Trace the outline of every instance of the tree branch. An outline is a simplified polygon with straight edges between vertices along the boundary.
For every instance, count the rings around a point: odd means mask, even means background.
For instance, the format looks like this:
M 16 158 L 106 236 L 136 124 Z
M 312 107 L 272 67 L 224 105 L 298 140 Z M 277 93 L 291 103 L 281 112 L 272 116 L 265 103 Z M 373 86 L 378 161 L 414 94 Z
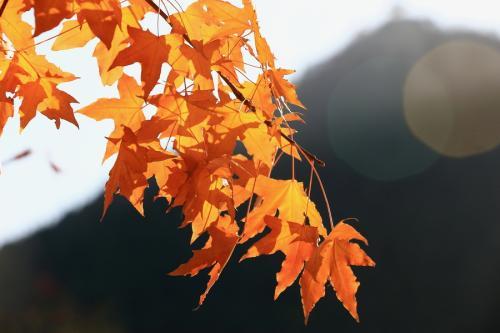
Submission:
M 3 0 L 2 4 L 0 8 L 0 17 L 1 17 L 5 10 L 8 2 L 10 0 Z

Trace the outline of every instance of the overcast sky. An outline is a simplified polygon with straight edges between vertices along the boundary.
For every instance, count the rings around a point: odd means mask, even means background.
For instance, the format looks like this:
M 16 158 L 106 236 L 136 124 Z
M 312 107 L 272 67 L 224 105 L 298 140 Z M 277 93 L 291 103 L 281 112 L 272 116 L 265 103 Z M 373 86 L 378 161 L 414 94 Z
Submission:
M 79 115 L 80 130 L 64 122 L 59 131 L 45 117 L 37 117 L 20 135 L 18 118 L 11 120 L 7 125 L 3 135 L 0 139 L 0 161 L 3 161 L 25 149 L 32 149 L 34 153 L 30 157 L 2 167 L 0 178 L 0 245 L 23 236 L 45 225 L 55 222 L 71 210 L 80 207 L 98 195 L 103 188 L 111 163 L 100 164 L 105 144 L 104 136 L 112 129 L 111 121 L 97 123 Z M 438 0 L 254 0 L 262 30 L 277 57 L 280 67 L 297 69 L 296 79 L 309 67 L 344 48 L 360 32 L 371 30 L 389 19 L 397 6 L 409 17 L 430 19 L 443 28 L 469 28 L 500 35 L 500 5 L 495 0 L 463 0 L 457 1 Z M 91 56 L 95 41 L 83 49 L 59 52 L 48 57 L 64 69 L 74 73 L 83 79 L 65 85 L 68 91 L 78 99 L 83 106 L 101 96 L 118 97 L 114 87 L 100 87 L 95 61 Z M 50 162 L 56 164 L 63 172 L 56 174 L 50 167 Z M 40 51 L 49 50 L 50 44 L 40 46 Z M 186 0 L 180 2 L 186 4 L 191 2 Z M 43 38 L 52 35 L 48 32 Z M 94 224 L 99 221 L 87 221 Z

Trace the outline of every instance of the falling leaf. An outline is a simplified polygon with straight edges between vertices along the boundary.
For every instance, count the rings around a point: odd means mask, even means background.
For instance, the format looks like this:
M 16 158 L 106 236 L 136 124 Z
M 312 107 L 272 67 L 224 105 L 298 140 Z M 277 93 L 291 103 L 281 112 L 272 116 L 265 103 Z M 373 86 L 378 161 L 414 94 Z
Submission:
M 49 162 L 51 169 L 56 173 L 61 173 L 62 171 L 59 166 L 52 162 Z
M 7 164 L 7 163 L 23 159 L 31 155 L 32 153 L 31 149 L 26 149 L 17 154 L 3 163 L 3 164 Z

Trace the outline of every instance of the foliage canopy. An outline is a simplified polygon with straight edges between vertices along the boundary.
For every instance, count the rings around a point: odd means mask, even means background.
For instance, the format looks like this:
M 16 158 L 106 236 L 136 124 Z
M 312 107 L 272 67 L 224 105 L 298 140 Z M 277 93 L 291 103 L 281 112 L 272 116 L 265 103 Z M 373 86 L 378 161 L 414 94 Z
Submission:
M 184 218 L 182 226 L 192 229 L 191 244 L 205 234 L 209 237 L 201 249 L 195 250 L 191 259 L 173 271 L 172 275 L 196 275 L 205 268 L 209 269 L 209 282 L 199 301 L 201 305 L 237 247 L 248 242 L 251 246 L 241 260 L 281 252 L 286 256 L 277 275 L 276 298 L 299 278 L 305 322 L 317 302 L 325 293 L 325 286 L 329 280 L 338 298 L 354 318 L 358 321 L 356 294 L 359 284 L 350 266 L 375 266 L 356 241 L 367 244 L 367 240 L 343 220 L 334 225 L 326 193 L 316 167 L 324 163 L 296 142 L 291 124 L 302 120 L 301 115 L 290 110 L 288 103 L 304 108 L 293 86 L 285 77 L 294 71 L 278 68 L 266 39 L 261 35 L 255 11 L 250 0 L 242 0 L 241 6 L 221 0 L 197 0 L 184 11 L 174 1 L 132 0 L 128 1 L 108 0 L 3 0 L 0 10 L 1 55 L 0 64 L 0 134 L 7 121 L 18 112 L 23 130 L 38 113 L 53 120 L 58 129 L 62 120 L 78 126 L 74 110 L 75 98 L 58 85 L 77 79 L 72 73 L 65 72 L 36 51 L 36 45 L 54 39 L 52 51 L 82 47 L 95 38 L 99 39 L 94 52 L 103 85 L 116 85 L 121 98 L 101 98 L 75 112 L 99 121 L 113 119 L 114 129 L 108 136 L 104 160 L 117 155 L 105 187 L 103 216 L 117 193 L 123 196 L 143 215 L 144 194 L 149 179 L 154 178 L 159 188 L 158 197 L 165 198 L 172 207 L 182 207 Z M 328 231 L 315 204 L 310 198 L 314 178 L 318 180 L 329 215 Z M 164 35 L 145 29 L 144 18 L 149 13 L 170 24 L 171 31 Z M 273 167 L 285 156 L 292 160 L 291 179 L 275 179 L 272 175 Z M 302 161 L 310 166 L 310 178 L 307 187 L 296 179 L 294 164 Z M 136 63 L 141 64 L 140 82 L 123 72 L 123 68 Z M 39 36 L 62 26 L 62 30 L 45 39 Z M 33 15 L 34 27 L 27 22 L 24 15 Z M 143 109 L 154 107 L 154 114 L 148 116 Z

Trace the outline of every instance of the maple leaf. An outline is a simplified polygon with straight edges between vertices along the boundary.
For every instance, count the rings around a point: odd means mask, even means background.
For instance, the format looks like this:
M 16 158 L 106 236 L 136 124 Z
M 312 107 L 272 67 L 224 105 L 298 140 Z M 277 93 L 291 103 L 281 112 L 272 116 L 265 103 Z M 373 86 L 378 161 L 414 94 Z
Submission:
M 296 90 L 294 85 L 285 79 L 284 76 L 296 72 L 292 70 L 280 69 L 272 69 L 265 72 L 266 77 L 272 82 L 272 86 L 274 90 L 275 95 L 283 97 L 286 101 L 296 105 L 305 109 L 305 107 L 300 101 L 297 96 Z
M 123 74 L 123 67 L 119 66 L 111 67 L 117 55 L 123 50 L 127 48 L 125 41 L 129 40 L 128 39 L 128 35 L 122 31 L 121 32 L 118 28 L 115 32 L 115 38 L 114 38 L 110 48 L 108 49 L 105 44 L 101 42 L 97 44 L 92 55 L 97 59 L 101 80 L 104 85 L 111 85 L 115 83 Z
M 24 83 L 40 80 L 56 84 L 73 81 L 77 78 L 71 73 L 63 71 L 56 65 L 47 60 L 45 56 L 30 52 L 23 52 L 22 54 L 16 53 L 11 61 L 21 68 L 24 73 L 17 74 L 17 76 L 23 85 Z
M 143 122 L 143 127 L 134 133 L 129 127 L 123 126 L 123 136 L 119 139 L 111 139 L 119 146 L 118 155 L 114 165 L 109 174 L 109 179 L 106 184 L 105 189 L 103 217 L 113 198 L 114 194 L 118 192 L 127 199 L 136 208 L 139 213 L 144 214 L 142 205 L 144 197 L 144 190 L 147 186 L 147 176 L 148 163 L 164 160 L 171 156 L 162 149 L 157 138 L 158 132 L 156 126 L 147 126 L 159 121 L 155 118 Z
M 144 104 L 142 88 L 138 85 L 134 78 L 124 74 L 118 82 L 118 89 L 120 98 L 102 98 L 97 100 L 93 103 L 79 110 L 77 112 L 99 121 L 111 118 L 114 122 L 114 131 L 108 136 L 111 138 L 120 138 L 123 134 L 124 126 L 134 131 L 138 130 L 145 118 L 142 108 Z M 103 160 L 107 159 L 117 151 L 117 146 L 109 139 Z
M 182 205 L 182 209 L 184 216 L 183 227 L 191 223 L 192 229 L 192 233 L 191 242 L 193 242 L 213 224 L 217 222 L 222 211 L 228 210 L 232 210 L 231 197 L 224 193 L 223 188 L 225 187 L 223 179 L 227 179 L 231 177 L 232 173 L 229 169 L 229 161 L 225 158 L 218 158 L 209 162 L 201 161 L 193 165 L 190 170 L 188 179 L 180 187 L 173 206 L 177 206 Z
M 122 13 L 120 3 L 118 0 L 78 0 L 80 8 L 77 17 L 80 24 L 87 22 L 90 29 L 106 46 L 109 50 L 111 47 L 115 29 L 121 25 Z
M 255 161 L 254 159 L 250 159 L 240 154 L 239 154 L 232 157 L 231 162 L 231 169 L 234 173 L 236 179 L 232 181 L 233 192 L 232 195 L 235 207 L 239 207 L 243 203 L 249 199 L 254 195 L 256 177 L 262 174 L 269 174 L 270 170 L 270 167 L 259 161 Z
M 194 160 L 209 160 L 217 158 L 227 154 L 231 154 L 236 142 L 223 142 L 217 135 L 215 128 L 222 120 L 222 115 L 217 112 L 218 104 L 213 92 L 209 90 L 198 90 L 186 96 L 180 94 L 175 91 L 169 91 L 160 96 L 152 96 L 151 103 L 158 106 L 157 116 L 174 120 L 174 128 L 167 129 L 164 134 L 170 137 L 175 135 L 174 148 L 182 156 Z
M 285 256 L 281 269 L 277 274 L 277 283 L 274 298 L 278 298 L 281 293 L 293 283 L 301 272 L 305 263 L 311 256 L 316 246 L 319 236 L 317 228 L 292 222 L 285 222 L 278 218 L 270 216 L 264 216 L 265 224 L 272 230 L 250 247 L 246 253 L 239 261 L 246 259 L 262 255 L 269 255 L 281 251 Z
M 0 100 L 0 137 L 2 134 L 5 126 L 9 118 L 13 117 L 14 113 L 14 109 L 12 101 L 11 101 L 7 99 L 3 99 L 5 100 Z
M 84 46 L 91 40 L 95 37 L 94 33 L 90 29 L 88 24 L 83 24 L 75 20 L 68 20 L 63 23 L 62 32 L 55 40 L 54 44 L 52 46 L 52 50 L 57 51 L 61 50 L 65 50 Z
M 71 81 L 75 79 L 74 75 L 63 71 L 55 65 L 51 63 L 43 56 L 38 55 L 34 53 L 24 53 L 22 54 L 15 54 L 5 75 L 8 76 L 5 83 L 0 84 L 0 90 L 7 90 L 2 93 L 16 93 L 22 100 L 19 110 L 21 118 L 21 129 L 25 128 L 31 119 L 35 117 L 37 111 L 49 118 L 55 120 L 56 127 L 59 128 L 61 118 L 72 123 L 78 127 L 78 123 L 74 117 L 72 105 L 70 104 L 78 102 L 72 96 L 58 88 L 58 84 Z
M 339 222 L 319 247 L 316 248 L 313 254 L 306 264 L 300 280 L 301 292 L 304 313 L 306 324 L 310 313 L 319 299 L 325 295 L 325 283 L 329 280 L 336 293 L 337 297 L 342 303 L 356 321 L 360 321 L 357 311 L 357 302 L 355 297 L 359 284 L 350 266 L 369 266 L 374 267 L 375 263 L 361 248 L 357 243 L 350 242 L 356 240 L 367 244 L 367 240 L 351 226 L 343 222 Z
M 71 18 L 74 14 L 73 9 L 73 1 L 63 0 L 59 0 L 55 1 L 51 0 L 37 0 L 33 1 L 33 5 L 35 18 L 35 29 L 34 36 L 37 36 L 44 32 L 48 31 L 56 27 L 60 24 L 62 20 Z
M 0 33 L 4 33 L 12 43 L 15 49 L 21 49 L 28 48 L 34 45 L 34 43 L 31 32 L 32 28 L 30 24 L 22 20 L 21 14 L 29 8 L 26 4 L 24 0 L 9 0 L 6 4 L 5 10 L 3 14 L 0 18 Z
M 77 127 L 79 127 L 74 115 L 73 109 L 70 103 L 79 103 L 75 98 L 64 91 L 57 88 L 55 84 L 51 84 L 48 88 L 45 88 L 47 93 L 47 97 L 39 104 L 42 114 L 48 118 L 55 121 L 56 128 L 59 128 L 61 119 L 65 120 L 73 124 Z
M 278 143 L 276 139 L 269 133 L 267 125 L 261 120 L 265 117 L 257 112 L 243 112 L 235 111 L 235 105 L 227 105 L 220 111 L 224 116 L 224 120 L 220 123 L 220 127 L 216 129 L 221 133 L 233 135 L 232 140 L 240 139 L 249 154 L 257 161 L 261 161 L 267 165 L 272 166 Z
M 245 44 L 245 39 L 239 36 L 230 36 L 225 38 L 216 40 L 205 46 L 199 46 L 195 48 L 198 50 L 203 49 L 203 56 L 209 61 L 211 70 L 215 71 L 229 80 L 237 86 L 241 85 L 239 81 L 237 72 L 244 72 L 245 69 L 242 48 Z
M 63 91 L 58 89 L 55 84 L 42 79 L 22 85 L 19 92 L 19 96 L 24 97 L 19 110 L 21 118 L 21 128 L 25 128 L 31 119 L 35 117 L 37 110 L 50 119 L 55 120 L 56 127 L 60 128 L 60 120 L 63 119 L 73 124 L 78 127 L 78 124 L 74 116 L 73 109 L 70 103 L 77 103 L 77 101 L 70 95 Z
M 178 158 L 168 158 L 170 159 L 150 163 L 148 164 L 147 179 L 154 176 L 159 190 L 156 198 L 164 197 L 170 204 L 177 195 L 183 184 L 185 184 L 188 178 L 183 160 Z
M 214 90 L 214 85 L 211 70 L 210 53 L 216 52 L 219 41 L 216 41 L 212 44 L 207 45 L 206 47 L 197 42 L 193 42 L 195 46 L 186 45 L 183 35 L 176 33 L 171 33 L 165 37 L 170 48 L 167 62 L 172 68 L 168 75 L 166 83 L 174 87 L 181 87 L 185 82 L 185 80 L 192 80 L 195 86 L 202 90 Z
M 119 53 L 110 67 L 110 70 L 117 66 L 125 66 L 137 62 L 141 63 L 142 68 L 141 73 L 141 79 L 144 84 L 144 97 L 147 98 L 149 94 L 156 84 L 160 76 L 162 64 L 166 62 L 170 48 L 167 44 L 164 36 L 156 36 L 150 32 L 128 26 L 128 34 L 130 35 L 131 45 Z
M 266 67 L 269 66 L 273 68 L 275 67 L 275 57 L 270 48 L 265 38 L 263 38 L 260 32 L 260 29 L 256 14 L 252 4 L 250 0 L 243 0 L 243 4 L 246 9 L 250 14 L 251 23 L 253 32 L 255 37 L 255 46 L 257 53 L 257 58 L 262 65 Z
M 42 86 L 37 82 L 30 82 L 20 87 L 19 96 L 24 97 L 19 109 L 20 116 L 21 122 L 21 128 L 25 128 L 31 119 L 35 118 L 37 108 L 40 103 L 47 97 L 46 93 Z
M 318 232 L 322 235 L 326 235 L 326 231 L 322 223 L 322 219 L 313 202 L 310 201 L 303 189 L 303 184 L 293 180 L 277 180 L 263 176 L 258 176 L 255 182 L 254 191 L 261 199 L 261 204 L 255 207 L 245 219 L 245 227 L 242 242 L 248 240 L 264 230 L 265 226 L 264 217 L 269 215 L 273 217 L 278 210 L 279 212 L 279 218 L 283 220 L 297 223 L 304 224 L 307 218 L 310 225 L 318 228 Z
M 13 94 L 21 82 L 18 75 L 23 75 L 27 73 L 16 63 L 11 61 L 2 61 L 0 64 L 0 129 L 0 135 L 1 135 L 6 124 L 9 119 L 14 116 L 14 99 L 7 94 Z
M 252 102 L 256 109 L 261 110 L 263 115 L 268 119 L 272 119 L 276 106 L 272 100 L 272 93 L 269 85 L 267 85 L 263 75 L 259 75 L 258 79 L 256 84 L 247 81 L 242 84 L 241 92 L 245 97 L 245 99 Z
M 231 216 L 225 215 L 218 218 L 217 223 L 208 228 L 209 238 L 205 245 L 202 249 L 193 251 L 193 256 L 187 263 L 183 264 L 169 274 L 174 276 L 183 275 L 195 276 L 203 269 L 210 267 L 211 268 L 209 272 L 210 278 L 205 291 L 200 297 L 199 301 L 199 305 L 203 304 L 208 293 L 218 279 L 221 273 L 231 256 L 239 238 L 237 234 L 238 228 Z
M 128 33 L 128 27 L 130 27 L 141 29 L 140 21 L 144 18 L 145 12 L 143 6 L 135 5 L 135 1 L 132 6 L 128 6 L 122 9 L 122 20 L 120 29 L 115 29 L 113 39 L 111 43 L 111 47 L 107 47 L 103 42 L 98 43 L 95 48 L 93 55 L 97 60 L 102 83 L 106 85 L 111 85 L 121 77 L 123 73 L 123 68 L 120 66 L 110 68 L 118 54 L 123 50 L 127 48 L 127 42 L 129 38 Z
M 181 13 L 174 14 L 170 18 L 173 28 L 173 32 L 181 34 L 187 34 L 191 41 L 200 41 L 205 44 L 220 38 L 235 34 L 240 35 L 245 31 L 251 27 L 249 21 L 249 15 L 248 11 L 237 7 L 228 2 L 219 0 L 199 0 L 191 4 L 186 10 Z

